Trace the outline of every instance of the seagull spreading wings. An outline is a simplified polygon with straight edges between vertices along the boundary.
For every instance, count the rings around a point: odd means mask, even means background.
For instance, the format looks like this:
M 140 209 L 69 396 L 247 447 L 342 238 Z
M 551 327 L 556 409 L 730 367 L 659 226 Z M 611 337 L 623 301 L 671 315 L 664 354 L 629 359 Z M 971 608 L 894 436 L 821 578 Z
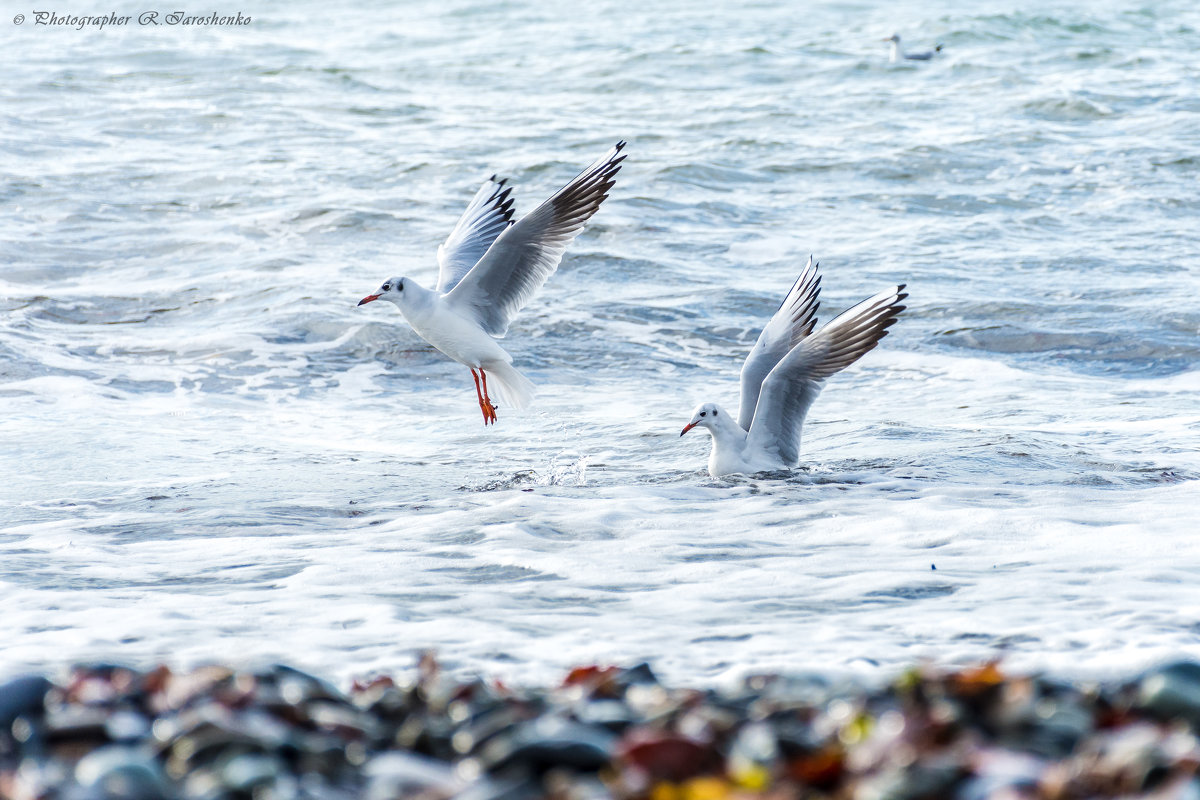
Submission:
M 900 304 L 907 296 L 904 283 L 879 293 L 843 312 L 814 333 L 820 286 L 817 265 L 811 259 L 759 337 L 742 367 L 740 411 L 736 420 L 715 402 L 698 405 L 681 435 L 696 427 L 708 428 L 713 441 L 708 468 L 713 477 L 736 473 L 746 474 L 791 468 L 798 463 L 801 431 L 806 414 L 828 377 L 852 364 L 876 346 L 906 306 Z
M 496 408 L 488 394 L 489 372 L 501 401 L 522 409 L 533 399 L 533 384 L 511 365 L 512 358 L 495 339 L 504 337 L 511 322 L 557 268 L 567 248 L 608 195 L 624 157 L 621 153 L 626 143 L 621 141 L 554 195 L 514 224 L 511 189 L 494 176 L 484 183 L 445 242 L 438 249 L 439 275 L 435 290 L 426 289 L 407 277 L 389 278 L 376 293 L 363 297 L 358 306 L 380 299 L 394 303 L 418 335 L 441 352 L 471 369 L 485 425 L 496 422 Z

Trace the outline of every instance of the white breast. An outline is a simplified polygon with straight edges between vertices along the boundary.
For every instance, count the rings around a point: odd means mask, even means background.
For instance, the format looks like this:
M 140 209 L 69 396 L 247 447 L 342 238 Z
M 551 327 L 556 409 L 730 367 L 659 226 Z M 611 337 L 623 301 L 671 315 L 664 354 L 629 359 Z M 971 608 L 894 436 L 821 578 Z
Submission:
M 464 317 L 444 305 L 439 297 L 430 309 L 415 313 L 410 317 L 406 315 L 411 326 L 424 340 L 452 359 L 467 366 L 476 368 L 498 361 L 511 364 L 511 356 L 488 334 L 475 322 Z

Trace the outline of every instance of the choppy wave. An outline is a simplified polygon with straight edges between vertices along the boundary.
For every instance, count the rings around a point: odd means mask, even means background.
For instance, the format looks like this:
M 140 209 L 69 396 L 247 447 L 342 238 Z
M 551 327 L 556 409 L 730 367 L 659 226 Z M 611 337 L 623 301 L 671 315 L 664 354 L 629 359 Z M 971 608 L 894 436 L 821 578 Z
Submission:
M 1197 373 L 1194 75 L 1200 17 L 1187 3 L 991 10 L 885 5 L 807 8 L 802 26 L 787 3 L 655 8 L 592 3 L 568 20 L 533 4 L 419 3 L 327 14 L 305 2 L 265 13 L 248 31 L 192 31 L 167 43 L 137 29 L 90 32 L 15 29 L 0 140 L 8 155 L 0 188 L 0 427 L 7 469 L 0 490 L 0 597 L 10 667 L 70 658 L 283 658 L 339 674 L 392 665 L 418 646 L 437 646 L 451 667 L 507 672 L 528 661 L 547 671 L 581 660 L 651 658 L 666 675 L 708 679 L 747 669 L 895 666 L 927 653 L 952 661 L 1003 651 L 1027 666 L 1104 672 L 1196 647 L 1190 616 L 1200 419 Z M 608 202 L 504 342 L 541 391 L 535 409 L 480 426 L 469 372 L 427 349 L 390 309 L 354 304 L 394 273 L 433 283 L 435 248 L 482 180 L 494 172 L 513 178 L 518 214 L 529 210 L 617 138 L 629 139 L 629 159 Z M 789 474 L 709 479 L 703 436 L 678 437 L 689 408 L 707 398 L 735 406 L 739 364 L 810 252 L 823 263 L 822 319 L 891 283 L 908 282 L 911 307 L 881 347 L 828 385 L 806 425 L 803 467 Z M 896 30 L 915 48 L 946 44 L 932 62 L 891 66 L 881 39 Z

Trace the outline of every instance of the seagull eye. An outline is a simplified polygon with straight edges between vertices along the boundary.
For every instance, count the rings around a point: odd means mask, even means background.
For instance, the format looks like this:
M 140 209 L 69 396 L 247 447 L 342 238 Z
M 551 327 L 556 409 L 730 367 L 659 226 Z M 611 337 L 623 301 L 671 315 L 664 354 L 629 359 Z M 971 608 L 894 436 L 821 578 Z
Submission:
M 390 290 L 390 283 L 386 283 L 382 286 L 382 290 L 386 292 Z
M 701 412 L 700 415 L 701 417 L 705 417 L 707 414 L 707 412 Z

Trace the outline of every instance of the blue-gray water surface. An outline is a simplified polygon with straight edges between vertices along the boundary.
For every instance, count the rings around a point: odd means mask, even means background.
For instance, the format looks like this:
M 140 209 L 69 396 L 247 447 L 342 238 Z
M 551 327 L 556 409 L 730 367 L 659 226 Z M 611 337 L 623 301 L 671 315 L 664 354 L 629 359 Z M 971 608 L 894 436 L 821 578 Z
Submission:
M 511 676 L 551 674 L 578 662 L 647 659 L 676 679 L 711 680 L 750 669 L 890 669 L 926 655 L 951 663 L 998 654 L 1036 668 L 1105 673 L 1200 649 L 1198 580 L 1200 280 L 1200 13 L 1193 2 L 989 3 L 714 3 L 358 2 L 345 12 L 307 1 L 249 10 L 250 25 L 50 27 L 9 3 L 0 22 L 0 450 L 0 623 L 5 671 L 96 657 L 129 661 L 282 658 L 343 676 L 408 664 L 417 648 L 434 647 L 451 667 Z M 435 251 L 484 177 L 511 176 L 520 215 L 621 138 L 629 157 L 608 200 L 504 342 L 539 391 L 536 406 L 483 428 L 469 373 L 422 343 L 390 307 L 354 305 L 392 274 L 434 283 Z M 909 308 L 878 349 L 829 383 L 806 424 L 802 466 L 790 475 L 709 479 L 704 433 L 678 437 L 692 407 L 705 399 L 736 406 L 740 362 L 811 252 L 823 265 L 822 319 L 895 282 L 908 283 Z M 884 38 L 896 31 L 915 50 L 945 44 L 931 62 L 890 63 Z

